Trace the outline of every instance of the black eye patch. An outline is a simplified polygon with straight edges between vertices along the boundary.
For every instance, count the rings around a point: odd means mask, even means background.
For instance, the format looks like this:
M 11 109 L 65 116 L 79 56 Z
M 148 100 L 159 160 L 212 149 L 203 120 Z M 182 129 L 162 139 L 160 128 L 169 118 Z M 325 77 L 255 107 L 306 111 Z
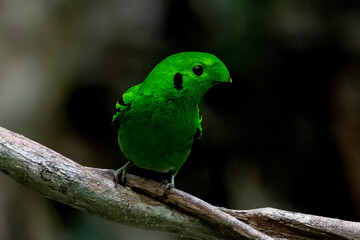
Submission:
M 182 84 L 183 82 L 182 74 L 180 73 L 176 73 L 174 77 L 174 85 L 177 90 L 182 90 L 183 88 Z
M 195 75 L 200 76 L 203 72 L 203 67 L 199 65 L 198 65 L 194 67 L 193 70 L 194 74 L 197 74 Z
M 118 100 L 118 103 L 123 106 L 127 106 L 126 105 L 124 101 L 123 96 Z

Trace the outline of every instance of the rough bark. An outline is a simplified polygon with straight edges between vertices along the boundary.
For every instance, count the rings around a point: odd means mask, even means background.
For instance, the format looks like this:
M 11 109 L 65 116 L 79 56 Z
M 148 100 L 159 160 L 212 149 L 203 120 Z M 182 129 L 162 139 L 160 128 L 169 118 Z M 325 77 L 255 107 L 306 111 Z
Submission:
M 337 219 L 311 215 L 307 214 L 292 212 L 271 208 L 263 208 L 248 210 L 236 210 L 221 208 L 222 211 L 226 212 L 250 225 L 268 235 L 276 239 L 353 239 L 360 239 L 360 223 L 356 222 L 345 221 Z
M 270 208 L 249 210 L 235 210 L 215 207 L 195 197 L 176 189 L 172 189 L 165 195 L 158 183 L 128 174 L 127 187 L 120 185 L 116 187 L 112 179 L 113 170 L 91 168 L 82 166 L 63 156 L 58 153 L 20 135 L 0 127 L 0 170 L 24 185 L 51 199 L 58 201 L 78 209 L 114 221 L 147 229 L 170 232 L 193 239 L 238 239 L 242 238 L 255 239 L 307 239 L 320 238 L 343 239 L 360 239 L 360 223 L 284 211 Z

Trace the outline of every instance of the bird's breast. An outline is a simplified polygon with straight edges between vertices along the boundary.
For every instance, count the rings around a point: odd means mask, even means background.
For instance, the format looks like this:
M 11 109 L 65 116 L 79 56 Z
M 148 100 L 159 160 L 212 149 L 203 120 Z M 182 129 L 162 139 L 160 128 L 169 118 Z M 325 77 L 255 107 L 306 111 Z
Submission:
M 193 108 L 173 106 L 168 106 L 160 104 L 153 108 L 145 106 L 138 109 L 130 109 L 123 123 L 119 128 L 119 143 L 122 150 L 128 159 L 132 160 L 138 166 L 159 171 L 167 171 L 171 168 L 177 169 L 186 159 L 190 151 L 193 140 L 193 135 L 195 134 L 198 124 L 198 111 L 196 107 Z M 151 164 L 156 161 L 156 168 Z

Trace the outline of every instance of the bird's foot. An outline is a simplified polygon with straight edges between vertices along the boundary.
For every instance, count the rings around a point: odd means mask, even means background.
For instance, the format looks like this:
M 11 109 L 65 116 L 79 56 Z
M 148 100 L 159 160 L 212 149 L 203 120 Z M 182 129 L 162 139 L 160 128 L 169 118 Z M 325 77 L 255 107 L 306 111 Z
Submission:
M 160 188 L 163 184 L 165 186 L 164 189 L 165 193 L 166 192 L 170 190 L 175 187 L 174 183 L 171 183 L 170 181 L 170 183 L 166 180 L 162 181 L 160 184 Z
M 165 186 L 164 190 L 164 194 L 169 192 L 172 188 L 175 188 L 175 185 L 172 183 L 167 183 Z
M 116 170 L 115 169 L 114 176 L 115 186 L 117 186 L 117 184 L 119 181 L 119 176 L 121 176 L 120 179 L 120 183 L 124 185 L 125 185 L 126 181 L 126 175 L 128 170 L 132 165 L 133 167 L 133 163 L 129 161 L 125 165 L 120 168 Z
M 174 180 L 176 173 L 171 173 L 171 182 L 169 182 L 166 180 L 162 181 L 160 184 L 160 186 L 165 185 L 164 190 L 164 194 L 162 195 L 167 195 L 168 192 L 173 188 L 175 188 Z

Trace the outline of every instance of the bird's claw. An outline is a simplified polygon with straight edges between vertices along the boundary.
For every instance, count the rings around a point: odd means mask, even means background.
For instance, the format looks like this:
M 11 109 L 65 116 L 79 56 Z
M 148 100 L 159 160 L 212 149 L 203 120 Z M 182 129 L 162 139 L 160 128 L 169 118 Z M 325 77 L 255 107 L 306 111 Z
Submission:
M 121 168 L 117 170 L 114 173 L 114 181 L 116 186 L 117 186 L 117 182 L 118 183 L 125 185 L 126 179 L 126 171 L 123 170 L 125 169 L 121 169 Z M 120 180 L 119 178 L 120 175 Z
M 161 196 L 166 196 L 171 189 L 175 187 L 175 185 L 174 184 L 170 182 L 170 183 L 166 180 L 162 181 L 160 184 L 160 188 L 163 184 L 165 186 L 164 189 L 163 195 Z
M 120 180 L 120 184 L 125 185 L 126 181 L 126 176 L 128 168 L 129 168 L 133 165 L 131 164 L 133 163 L 129 162 L 127 163 L 122 167 L 118 169 L 114 172 L 114 176 L 115 186 L 117 186 L 117 184 L 119 181 L 119 175 L 121 175 Z
M 170 183 L 166 180 L 165 180 L 160 183 L 160 187 L 163 185 L 165 185 L 164 190 L 166 192 L 170 190 L 176 186 L 172 183 Z
M 173 174 L 172 173 L 171 182 L 169 182 L 166 180 L 162 181 L 160 184 L 160 186 L 165 185 L 164 190 L 164 191 L 163 195 L 167 195 L 167 194 L 171 189 L 175 187 L 174 180 L 175 175 Z
M 160 184 L 159 186 L 161 187 L 163 185 L 167 185 L 168 183 L 168 181 L 167 180 L 163 180 Z
M 167 194 L 171 189 L 175 187 L 176 186 L 172 183 L 167 183 L 165 186 L 164 190 L 164 194 Z

